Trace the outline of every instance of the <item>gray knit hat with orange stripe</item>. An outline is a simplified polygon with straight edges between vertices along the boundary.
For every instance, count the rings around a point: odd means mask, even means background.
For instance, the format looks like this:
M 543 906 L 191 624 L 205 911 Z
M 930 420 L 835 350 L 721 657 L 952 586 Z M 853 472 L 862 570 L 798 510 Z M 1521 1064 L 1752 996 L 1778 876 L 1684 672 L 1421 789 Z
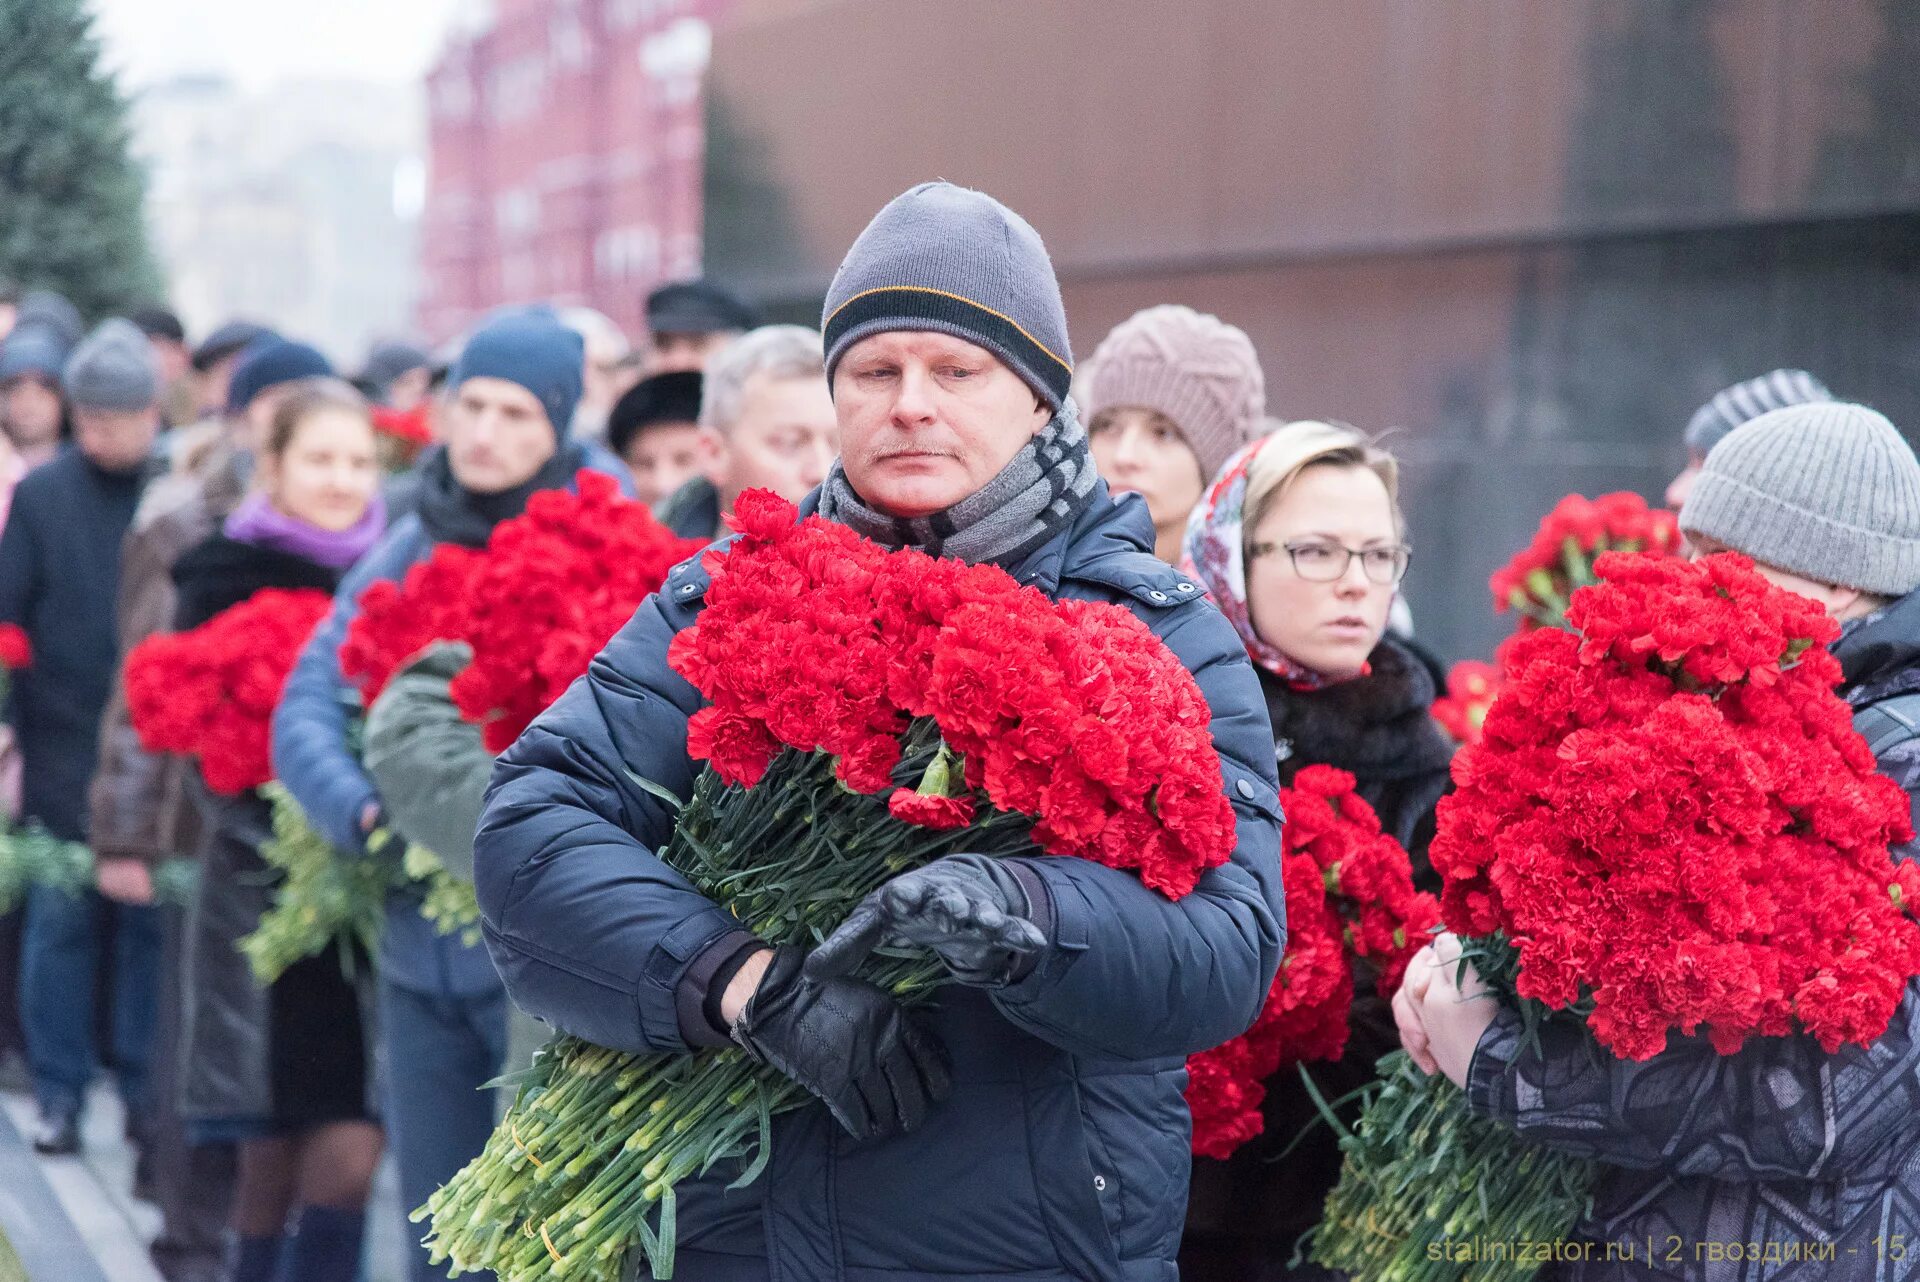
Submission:
M 1761 562 L 1821 582 L 1899 598 L 1920 587 L 1920 461 L 1892 422 L 1864 405 L 1818 402 L 1775 409 L 1732 431 L 1712 449 L 1678 517 L 1682 531 L 1703 536 Z
M 857 238 L 837 271 L 826 298 L 822 325 L 829 385 L 841 356 L 856 342 L 875 333 L 903 330 L 933 331 L 953 335 L 990 350 L 1028 383 L 1039 397 L 1057 412 L 1068 396 L 1073 366 L 1062 297 L 1048 254 L 1037 232 L 1020 216 L 986 194 L 942 181 L 920 184 L 889 202 Z

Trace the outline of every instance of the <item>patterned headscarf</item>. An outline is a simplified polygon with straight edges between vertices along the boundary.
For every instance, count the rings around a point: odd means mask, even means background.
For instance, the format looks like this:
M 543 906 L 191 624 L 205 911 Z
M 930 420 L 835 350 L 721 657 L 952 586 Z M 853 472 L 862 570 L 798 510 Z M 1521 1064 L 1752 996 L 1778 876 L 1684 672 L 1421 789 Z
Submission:
M 1181 569 L 1201 583 L 1238 634 L 1254 662 L 1298 688 L 1319 688 L 1326 679 L 1289 658 L 1258 635 L 1250 616 L 1245 561 L 1244 508 L 1250 465 L 1263 440 L 1255 440 L 1230 456 L 1219 475 L 1190 514 L 1183 542 Z
M 1232 454 L 1190 515 L 1182 547 L 1181 570 L 1201 583 L 1236 632 L 1254 662 L 1298 690 L 1316 690 L 1349 679 L 1326 676 L 1300 664 L 1266 641 L 1257 633 L 1250 615 L 1245 557 L 1245 501 L 1251 462 L 1268 438 L 1262 436 Z M 1358 676 L 1368 675 L 1365 667 Z

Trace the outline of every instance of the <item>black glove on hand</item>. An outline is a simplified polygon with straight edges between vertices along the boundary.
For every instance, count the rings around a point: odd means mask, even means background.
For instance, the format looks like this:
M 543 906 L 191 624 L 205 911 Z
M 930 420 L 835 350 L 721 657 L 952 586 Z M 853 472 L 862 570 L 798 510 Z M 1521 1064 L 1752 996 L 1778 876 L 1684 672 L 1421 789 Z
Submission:
M 921 1125 L 933 1104 L 946 1098 L 952 1086 L 943 1045 L 909 1018 L 890 995 L 868 982 L 839 978 L 818 982 L 803 974 L 804 951 L 790 946 L 778 947 L 758 987 L 733 1025 L 732 1037 L 756 1059 L 769 1064 L 823 1102 L 847 1133 L 862 1140 L 904 1133 Z
M 866 898 L 837 930 L 814 951 L 807 964 L 807 975 L 818 980 L 849 973 L 878 946 L 921 946 L 933 951 L 961 983 L 998 984 L 1013 978 L 1016 968 L 1050 946 L 1045 933 L 1032 919 L 1035 911 L 1012 867 L 991 856 L 957 853 L 894 878 Z

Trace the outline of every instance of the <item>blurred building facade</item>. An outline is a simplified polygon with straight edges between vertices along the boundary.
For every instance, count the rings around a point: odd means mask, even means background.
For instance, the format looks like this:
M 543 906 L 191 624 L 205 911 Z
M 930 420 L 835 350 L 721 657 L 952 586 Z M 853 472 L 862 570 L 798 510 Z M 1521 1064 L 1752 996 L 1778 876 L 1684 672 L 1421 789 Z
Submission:
M 422 242 L 420 328 L 436 340 L 453 336 L 495 305 L 539 299 L 593 305 L 636 336 L 642 329 L 643 297 L 656 283 L 697 272 L 701 259 L 703 120 L 700 86 L 709 55 L 711 26 L 728 0 L 499 0 L 460 26 L 427 78 L 429 156 Z
M 1874 403 L 1909 430 L 1920 429 L 1920 75 L 1920 7 L 1897 0 L 1716 0 L 1712 3 L 1360 0 L 1330 7 L 1315 0 L 1050 0 L 743 0 L 716 34 L 707 86 L 706 267 L 785 317 L 817 323 L 819 298 L 846 247 L 883 201 L 917 181 L 939 176 L 993 192 L 1029 218 L 1046 238 L 1064 287 L 1075 352 L 1086 356 L 1110 327 L 1144 305 L 1182 301 L 1245 327 L 1261 352 L 1275 415 L 1340 418 L 1389 436 L 1403 458 L 1415 556 L 1407 588 L 1423 637 L 1450 658 L 1488 654 L 1505 627 L 1492 613 L 1485 580 L 1562 494 L 1631 488 L 1656 499 L 1681 460 L 1680 432 L 1693 408 L 1725 383 L 1784 364 L 1813 369 L 1841 395 Z
M 170 299 L 194 335 L 235 315 L 270 320 L 290 335 L 318 344 L 345 367 L 359 362 L 370 340 L 410 328 L 418 283 L 417 210 L 423 131 L 418 87 L 346 81 L 294 81 L 254 94 L 219 76 L 189 76 L 149 85 L 133 99 L 134 146 L 149 170 L 148 217 L 168 275 Z

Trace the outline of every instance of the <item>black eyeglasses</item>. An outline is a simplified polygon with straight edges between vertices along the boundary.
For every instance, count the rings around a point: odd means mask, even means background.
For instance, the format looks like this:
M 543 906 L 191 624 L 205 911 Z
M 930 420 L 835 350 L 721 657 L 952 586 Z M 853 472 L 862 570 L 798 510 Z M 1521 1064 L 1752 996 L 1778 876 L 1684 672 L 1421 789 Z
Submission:
M 1286 552 L 1297 575 L 1303 579 L 1315 582 L 1334 582 L 1343 578 L 1354 559 L 1359 559 L 1366 579 L 1380 586 L 1395 586 L 1404 576 L 1410 563 L 1411 549 L 1405 546 L 1352 549 L 1339 544 L 1316 541 L 1302 541 L 1283 545 L 1270 542 L 1251 544 L 1248 549 L 1248 559 L 1258 559 L 1280 551 Z

